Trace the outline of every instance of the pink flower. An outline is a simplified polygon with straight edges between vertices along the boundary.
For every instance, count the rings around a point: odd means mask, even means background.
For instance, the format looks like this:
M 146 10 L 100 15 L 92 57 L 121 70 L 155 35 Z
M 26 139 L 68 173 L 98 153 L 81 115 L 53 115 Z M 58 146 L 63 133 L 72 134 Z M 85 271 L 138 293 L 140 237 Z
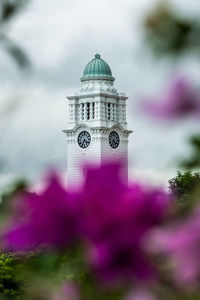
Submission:
M 144 107 L 147 112 L 153 116 L 163 119 L 168 120 L 175 120 L 191 116 L 200 118 L 200 93 L 192 86 L 190 82 L 183 78 L 179 78 L 173 81 L 169 89 L 164 93 L 159 98 L 152 102 L 146 103 Z
M 74 282 L 70 281 L 66 281 L 66 282 L 62 284 L 61 289 L 61 290 L 53 295 L 53 297 L 51 297 L 51 300 L 80 300 L 80 294 L 79 287 Z
M 62 188 L 56 176 L 51 176 L 48 186 L 44 192 L 39 195 L 27 193 L 17 202 L 12 220 L 8 226 L 5 234 L 4 235 L 4 241 L 5 245 L 8 249 L 19 250 L 29 250 L 39 246 L 43 246 L 45 245 L 58 247 L 67 245 L 76 237 L 77 229 L 76 229 L 78 213 L 78 207 L 76 207 L 76 200 L 75 196 L 68 193 Z
M 128 296 L 123 300 L 156 300 L 156 298 L 148 292 L 147 292 L 143 290 L 139 291 L 132 292 L 129 296 Z
M 173 264 L 173 268 L 175 275 L 176 280 L 179 284 L 191 286 L 195 285 L 200 277 L 200 259 L 199 255 L 200 251 L 200 206 L 192 215 L 185 220 L 176 225 L 174 225 L 171 229 L 159 231 L 155 233 L 155 246 L 158 251 L 166 253 L 170 257 Z
M 86 180 L 82 195 L 82 199 L 84 214 L 81 223 L 81 229 L 84 237 L 89 246 L 88 259 L 99 278 L 105 281 L 126 282 L 134 279 L 147 280 L 152 279 L 155 275 L 155 270 L 143 246 L 143 239 L 150 230 L 161 223 L 165 216 L 169 198 L 163 190 L 151 189 L 136 183 L 129 188 L 121 182 L 119 174 L 120 170 L 119 165 L 112 165 L 105 165 L 98 169 L 89 170 L 86 177 Z
M 104 165 L 98 168 L 89 169 L 86 173 L 86 178 L 84 186 L 79 194 L 71 194 L 62 188 L 58 181 L 57 177 L 53 176 L 44 192 L 39 195 L 31 194 L 27 194 L 22 198 L 17 207 L 17 210 L 4 235 L 5 243 L 8 249 L 19 250 L 29 250 L 40 246 L 57 247 L 61 247 L 70 246 L 71 243 L 76 240 L 82 241 L 84 248 L 88 249 L 87 255 L 88 261 L 98 278 L 104 282 L 121 284 L 140 280 L 145 281 L 154 280 L 156 276 L 156 269 L 151 260 L 144 241 L 146 237 L 153 229 L 161 224 L 165 218 L 169 201 L 169 197 L 167 193 L 160 189 L 152 189 L 137 183 L 133 184 L 129 187 L 122 182 L 120 175 L 120 167 L 117 163 L 116 164 Z

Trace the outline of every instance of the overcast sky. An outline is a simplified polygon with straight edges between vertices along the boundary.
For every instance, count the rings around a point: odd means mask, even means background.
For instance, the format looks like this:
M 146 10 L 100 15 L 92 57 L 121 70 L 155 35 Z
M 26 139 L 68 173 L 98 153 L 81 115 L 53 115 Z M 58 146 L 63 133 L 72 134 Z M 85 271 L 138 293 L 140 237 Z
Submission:
M 155 4 L 155 0 L 72 0 L 62 0 L 56 1 L 42 0 L 32 0 L 25 10 L 17 16 L 10 26 L 8 32 L 10 37 L 23 48 L 30 58 L 33 67 L 30 75 L 19 70 L 15 63 L 7 53 L 0 48 L 0 111 L 10 112 L 0 116 L 0 159 L 3 163 L 0 176 L 1 184 L 14 178 L 24 176 L 35 182 L 40 179 L 47 168 L 52 165 L 57 165 L 64 173 L 66 169 L 66 153 L 67 149 L 66 140 L 62 130 L 66 128 L 67 120 L 67 95 L 77 91 L 80 87 L 80 78 L 86 65 L 93 57 L 96 52 L 100 53 L 105 61 L 110 65 L 113 75 L 116 79 L 115 85 L 119 92 L 126 92 L 129 97 L 128 103 L 128 128 L 134 131 L 130 138 L 129 148 L 130 176 L 166 185 L 167 179 L 176 173 L 176 162 L 187 153 L 186 139 L 191 133 L 199 132 L 200 126 L 190 120 L 168 127 L 153 121 L 138 111 L 138 104 L 144 96 L 152 95 L 161 89 L 174 72 L 174 65 L 165 61 L 160 61 L 152 58 L 141 41 L 141 23 L 146 13 Z M 200 7 L 199 1 L 193 0 L 188 7 L 187 1 L 179 0 L 171 1 L 182 13 L 187 12 L 195 13 Z M 188 60 L 182 65 L 180 61 L 176 68 L 179 72 L 186 72 L 198 80 L 199 76 L 195 61 Z

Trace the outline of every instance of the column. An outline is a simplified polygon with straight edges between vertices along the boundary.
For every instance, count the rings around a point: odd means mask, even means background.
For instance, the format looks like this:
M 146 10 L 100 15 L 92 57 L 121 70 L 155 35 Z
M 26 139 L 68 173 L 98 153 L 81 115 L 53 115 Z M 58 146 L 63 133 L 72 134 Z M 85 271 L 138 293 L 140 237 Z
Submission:
M 105 108 L 104 106 L 105 110 L 104 108 L 105 114 L 105 120 L 107 120 L 107 102 L 105 102 Z
M 78 104 L 78 119 L 80 122 L 81 118 L 81 104 Z
M 94 109 L 95 113 L 94 118 L 97 119 L 97 102 L 94 102 Z
M 116 104 L 113 104 L 113 120 L 116 121 Z

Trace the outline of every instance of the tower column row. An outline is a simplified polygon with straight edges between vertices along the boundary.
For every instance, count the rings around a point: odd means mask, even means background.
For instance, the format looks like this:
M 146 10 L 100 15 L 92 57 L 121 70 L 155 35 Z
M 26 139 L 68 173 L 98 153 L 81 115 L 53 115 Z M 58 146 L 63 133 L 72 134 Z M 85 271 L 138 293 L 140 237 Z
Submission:
M 123 100 L 119 100 L 119 102 L 115 103 L 104 101 L 100 100 L 102 99 L 97 99 L 100 101 L 95 101 L 80 103 L 78 99 L 76 99 L 76 101 L 71 102 L 69 105 L 69 122 L 77 124 L 76 123 L 80 120 L 84 121 L 91 120 L 101 120 L 99 119 L 106 120 L 116 121 L 123 124 L 127 123 L 126 122 L 126 105 Z

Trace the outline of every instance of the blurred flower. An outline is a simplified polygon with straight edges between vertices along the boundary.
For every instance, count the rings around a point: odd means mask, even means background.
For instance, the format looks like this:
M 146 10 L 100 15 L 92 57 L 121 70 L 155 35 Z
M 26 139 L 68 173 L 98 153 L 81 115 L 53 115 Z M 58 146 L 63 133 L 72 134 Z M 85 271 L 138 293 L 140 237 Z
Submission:
M 135 292 L 137 291 L 132 292 L 129 296 L 124 299 L 125 300 L 156 300 L 155 297 L 154 297 L 149 293 L 145 291 L 141 290 L 142 291 L 139 291 Z
M 84 236 L 89 246 L 88 259 L 99 278 L 104 281 L 117 283 L 129 281 L 135 279 L 148 280 L 154 278 L 155 272 L 150 260 L 143 246 L 143 239 L 150 230 L 162 222 L 166 213 L 167 206 L 169 199 L 168 195 L 162 190 L 148 188 L 136 183 L 129 187 L 123 184 L 120 178 L 120 166 L 114 165 L 105 165 L 98 169 L 89 170 L 86 177 L 86 180 L 82 195 L 82 201 L 84 208 L 84 215 L 81 224 L 81 228 Z
M 154 280 L 156 276 L 156 270 L 151 260 L 144 240 L 151 230 L 160 225 L 165 219 L 169 202 L 169 195 L 164 191 L 160 189 L 152 189 L 137 183 L 133 184 L 129 187 L 125 185 L 120 176 L 121 168 L 119 164 L 110 164 L 95 168 L 87 169 L 85 183 L 79 194 L 71 194 L 64 190 L 60 185 L 57 177 L 53 176 L 44 192 L 39 195 L 26 193 L 15 208 L 15 212 L 4 236 L 5 244 L 9 250 L 28 250 L 33 249 L 39 246 L 64 247 L 77 238 L 83 242 L 83 246 L 87 249 L 88 261 L 98 278 L 109 283 L 121 284 L 131 282 L 135 279 L 144 281 Z
M 196 90 L 194 88 L 188 81 L 182 78 L 180 78 L 173 81 L 169 89 L 161 96 L 157 99 L 152 102 L 146 102 L 144 105 L 144 109 L 151 115 L 164 120 L 175 120 L 191 116 L 200 118 L 200 93 Z
M 199 256 L 200 250 L 200 206 L 188 219 L 181 222 L 170 229 L 156 232 L 155 235 L 155 248 L 154 250 L 168 254 L 172 261 L 176 279 L 178 283 L 182 284 L 195 285 L 200 277 L 200 260 Z
M 61 288 L 60 292 L 55 293 L 51 299 L 52 300 L 80 300 L 79 291 L 78 285 L 71 281 L 66 281 L 61 287 Z
M 50 179 L 48 186 L 44 192 L 39 195 L 27 193 L 15 204 L 13 218 L 8 227 L 4 236 L 4 243 L 7 248 L 15 250 L 29 250 L 42 245 L 55 246 L 66 246 L 76 235 L 76 220 L 78 209 L 76 206 L 76 201 L 75 196 L 68 193 L 61 187 L 57 177 L 54 174 Z

